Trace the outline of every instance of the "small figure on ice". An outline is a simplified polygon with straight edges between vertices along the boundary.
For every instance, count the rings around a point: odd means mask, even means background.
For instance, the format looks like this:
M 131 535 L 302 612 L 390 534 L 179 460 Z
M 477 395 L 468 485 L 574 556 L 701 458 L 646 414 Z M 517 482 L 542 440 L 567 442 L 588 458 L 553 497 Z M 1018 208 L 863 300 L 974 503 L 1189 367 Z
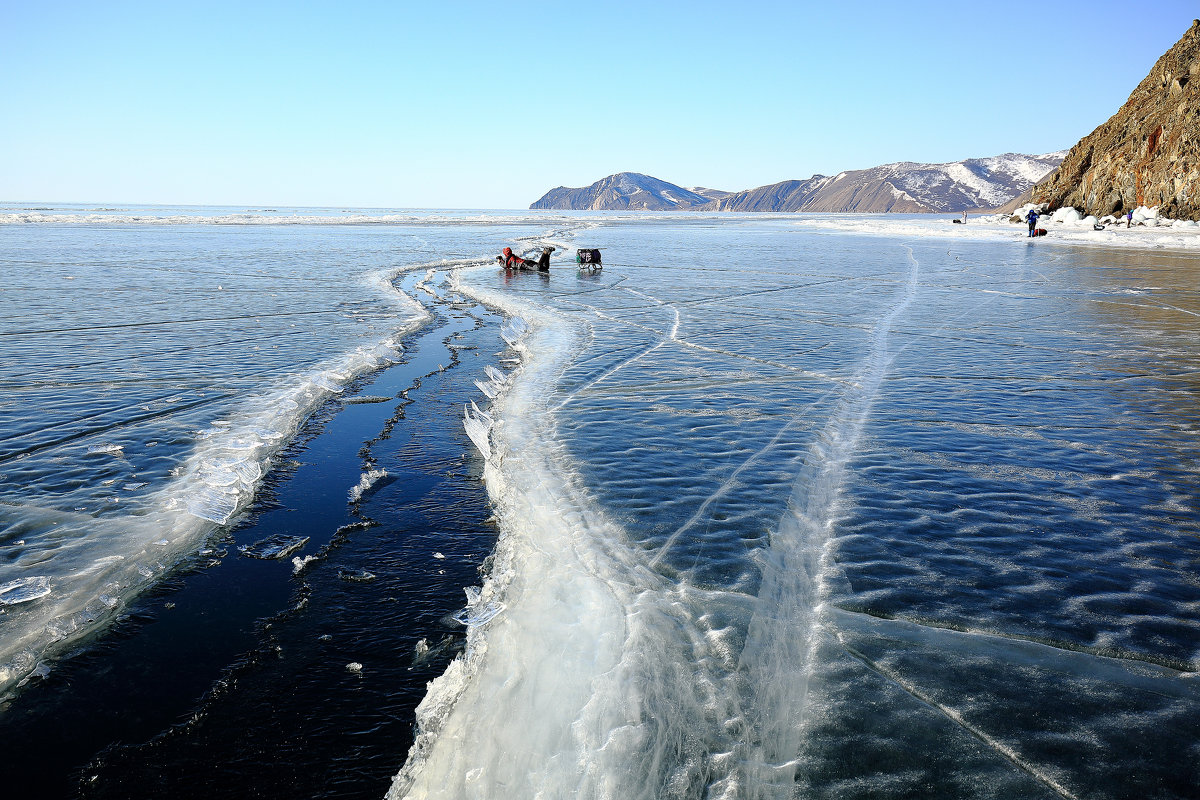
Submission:
M 1027 214 L 1026 219 L 1028 223 L 1029 235 L 1031 238 L 1035 236 L 1035 231 L 1039 215 L 1036 210 L 1032 209 Z
M 497 261 L 507 269 L 515 269 L 545 271 L 549 271 L 549 258 L 555 247 L 548 246 L 543 248 L 542 252 L 538 260 L 534 261 L 515 255 L 510 247 L 504 247 L 502 256 L 497 256 Z

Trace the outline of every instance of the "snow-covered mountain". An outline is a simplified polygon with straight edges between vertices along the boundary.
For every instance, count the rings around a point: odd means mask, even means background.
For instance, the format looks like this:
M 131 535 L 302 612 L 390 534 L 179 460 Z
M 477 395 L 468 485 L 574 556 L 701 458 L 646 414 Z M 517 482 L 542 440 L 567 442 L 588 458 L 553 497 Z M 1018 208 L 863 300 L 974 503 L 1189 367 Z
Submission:
M 531 209 L 586 210 L 675 210 L 691 208 L 708 203 L 729 193 L 706 189 L 689 190 L 644 174 L 628 172 L 622 172 L 605 178 L 587 187 L 579 188 L 557 187 L 531 205 Z
M 689 190 L 637 173 L 619 173 L 582 189 L 555 188 L 530 208 L 613 210 L 712 210 L 782 212 L 953 212 L 996 208 L 1027 190 L 1061 163 L 1066 151 L 1039 155 L 1008 154 L 941 164 L 901 162 L 826 176 L 817 175 L 805 180 L 791 180 L 734 193 L 702 189 Z

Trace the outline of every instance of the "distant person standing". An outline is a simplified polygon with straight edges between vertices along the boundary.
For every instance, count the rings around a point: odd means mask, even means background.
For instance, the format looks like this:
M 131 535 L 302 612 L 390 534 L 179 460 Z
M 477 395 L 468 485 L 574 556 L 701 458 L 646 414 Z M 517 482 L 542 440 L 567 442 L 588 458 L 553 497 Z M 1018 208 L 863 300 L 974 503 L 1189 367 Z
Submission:
M 1127 221 L 1127 228 L 1131 227 L 1133 215 L 1133 211 L 1129 210 L 1126 215 Z
M 1035 237 L 1035 231 L 1038 219 L 1038 215 L 1036 210 L 1031 209 L 1028 213 L 1026 218 L 1028 223 L 1029 237 Z

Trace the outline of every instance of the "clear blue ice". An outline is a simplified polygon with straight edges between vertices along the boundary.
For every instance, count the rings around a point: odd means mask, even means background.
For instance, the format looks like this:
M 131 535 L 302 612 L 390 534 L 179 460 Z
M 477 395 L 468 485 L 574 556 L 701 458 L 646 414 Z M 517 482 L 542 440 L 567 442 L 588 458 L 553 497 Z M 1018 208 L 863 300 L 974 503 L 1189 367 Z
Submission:
M 1185 797 L 1200 784 L 1200 504 L 1200 336 L 1196 257 L 1185 253 L 971 241 L 835 234 L 775 216 L 379 214 L 231 224 L 233 211 L 218 219 L 113 224 L 77 212 L 56 223 L 0 226 L 5 255 L 0 336 L 0 684 L 5 690 L 106 621 L 253 500 L 254 488 L 303 419 L 357 375 L 404 358 L 398 339 L 447 295 L 404 296 L 390 281 L 404 271 L 446 270 L 460 291 L 507 314 L 494 364 L 477 376 L 478 399 L 463 410 L 464 432 L 480 457 L 501 533 L 487 580 L 466 593 L 467 648 L 418 709 L 419 736 L 391 791 L 391 797 Z M 496 269 L 493 250 L 557 245 L 549 277 Z M 605 269 L 577 273 L 572 248 L 600 247 Z M 273 542 L 262 553 L 289 556 L 288 542 Z

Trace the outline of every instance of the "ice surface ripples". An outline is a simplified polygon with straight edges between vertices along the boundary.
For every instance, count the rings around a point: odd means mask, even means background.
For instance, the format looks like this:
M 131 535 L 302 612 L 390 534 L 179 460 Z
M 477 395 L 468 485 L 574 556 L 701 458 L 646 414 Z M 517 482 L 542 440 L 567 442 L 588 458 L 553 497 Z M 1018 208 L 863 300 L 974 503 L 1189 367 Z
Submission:
M 757 291 L 755 274 L 738 274 L 734 291 L 700 271 L 639 269 L 639 295 L 615 287 L 556 297 L 529 283 L 514 292 L 555 309 L 577 326 L 576 358 L 530 370 L 504 403 L 488 475 L 509 496 L 501 531 L 516 531 L 505 567 L 517 596 L 478 640 L 505 649 L 501 672 L 561 693 L 566 707 L 511 721 L 487 707 L 545 706 L 492 676 L 474 693 L 466 670 L 457 674 L 459 706 L 437 692 L 421 722 L 458 736 L 473 724 L 503 735 L 511 751 L 547 755 L 521 762 L 538 790 L 593 796 L 669 797 L 781 795 L 905 796 L 920 787 L 931 796 L 1115 797 L 1191 791 L 1197 693 L 1186 669 L 1194 669 L 1194 557 L 1179 529 L 1194 530 L 1197 512 L 1184 487 L 1200 461 L 1181 432 L 1196 391 L 1173 383 L 1195 372 L 1192 326 L 1126 316 L 1150 311 L 1081 305 L 1078 282 L 1090 280 L 1086 264 L 1014 258 L 990 249 L 952 254 L 922 247 L 920 292 L 909 272 L 881 270 L 877 243 L 846 246 L 870 273 L 833 255 L 808 291 L 756 293 L 763 303 L 722 312 L 714 295 Z M 417 750 L 393 795 L 415 778 L 411 796 L 495 794 L 501 780 L 528 787 L 481 739 L 466 737 L 480 752 L 448 756 Z M 597 661 L 576 671 L 591 699 L 519 656 L 572 640 L 573 624 L 596 639 L 583 646 Z M 551 418 L 529 412 L 540 393 L 554 390 Z M 1148 769 L 1136 742 L 1168 755 Z M 524 593 L 551 593 L 536 617 Z M 886 245 L 886 264 L 903 261 L 903 248 Z M 1164 353 L 1181 363 L 1153 367 Z M 540 339 L 530 356 L 553 349 Z M 512 300 L 512 313 L 535 313 Z
M 834 406 L 830 384 L 856 384 L 728 353 L 693 367 L 696 379 L 711 380 L 711 370 L 735 372 L 747 392 L 700 402 L 648 377 L 689 371 L 662 344 L 675 339 L 681 322 L 678 310 L 652 298 L 642 298 L 670 313 L 660 335 L 641 322 L 632 329 L 607 314 L 592 314 L 593 325 L 612 325 L 627 344 L 626 355 L 587 360 L 582 373 L 570 366 L 554 381 L 555 367 L 539 364 L 541 378 L 507 399 L 501 458 L 489 460 L 489 488 L 508 525 L 497 553 L 500 568 L 484 589 L 510 599 L 502 628 L 493 622 L 485 639 L 434 688 L 419 715 L 423 733 L 391 796 L 426 796 L 441 781 L 447 795 L 488 791 L 487 787 L 548 786 L 585 795 L 648 797 L 700 795 L 708 783 L 719 793 L 739 794 L 763 775 L 744 776 L 742 740 L 754 715 L 737 706 L 746 689 L 746 670 L 737 666 L 752 613 L 758 568 L 749 554 L 765 543 L 794 490 L 800 459 L 809 451 L 814 433 L 800 411 Z M 584 646 L 589 663 L 571 687 L 557 679 L 547 692 L 562 691 L 555 714 L 573 742 L 536 741 L 540 733 L 525 734 L 530 723 L 509 728 L 524 741 L 507 750 L 531 753 L 518 766 L 501 762 L 461 726 L 493 727 L 478 704 L 482 696 L 508 710 L 539 705 L 524 695 L 497 702 L 495 648 L 504 648 L 509 659 L 526 623 L 554 642 L 561 635 L 574 642 L 580 630 L 558 627 L 568 620 L 522 586 L 530 574 L 544 576 L 539 590 L 588 610 L 588 643 L 567 645 L 568 652 Z M 807 403 L 795 416 L 781 414 L 761 398 L 745 407 L 758 384 L 773 385 L 750 372 L 746 362 L 786 375 L 794 393 L 796 373 L 804 372 Z M 551 418 L 535 411 L 548 386 L 557 383 L 562 397 L 587 399 Z M 723 506 L 703 521 L 707 527 L 729 519 L 729 527 L 708 538 L 701 530 L 682 536 L 695 509 L 717 504 L 728 493 Z M 623 517 L 618 528 L 592 497 L 635 493 L 646 488 L 654 504 L 606 503 Z M 728 452 L 733 441 L 736 455 L 697 477 L 693 454 Z M 596 452 L 580 452 L 589 472 L 586 480 L 570 466 L 577 463 L 557 441 L 562 433 L 575 450 L 597 441 Z M 605 425 L 628 436 L 628 422 L 637 419 L 636 440 L 618 446 L 593 430 Z M 673 402 L 698 414 L 659 412 L 664 434 L 656 441 L 653 404 L 670 409 Z M 763 458 L 769 467 L 741 485 L 740 473 Z M 637 543 L 654 514 L 661 514 L 660 531 Z M 528 675 L 540 665 L 511 663 L 508 674 Z M 604 475 L 604 451 L 628 454 L 611 460 L 613 475 Z M 567 750 L 581 747 L 580 756 L 561 762 Z M 455 741 L 455 746 L 437 747 L 438 736 Z M 541 339 L 532 352 L 554 350 Z M 672 453 L 692 454 L 674 466 Z M 485 295 L 489 302 L 504 306 L 505 298 Z M 744 541 L 746 530 L 759 531 L 751 542 Z M 543 329 L 551 337 L 553 319 Z

